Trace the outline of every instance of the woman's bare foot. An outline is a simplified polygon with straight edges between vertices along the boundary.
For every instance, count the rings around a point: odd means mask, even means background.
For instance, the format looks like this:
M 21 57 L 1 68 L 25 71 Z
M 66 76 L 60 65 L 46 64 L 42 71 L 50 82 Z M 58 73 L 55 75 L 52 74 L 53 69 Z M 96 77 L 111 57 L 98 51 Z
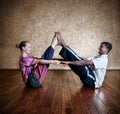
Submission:
M 58 41 L 57 35 L 55 31 L 55 35 L 53 37 L 51 44 L 52 47 L 55 48 L 55 46 L 59 44 Z

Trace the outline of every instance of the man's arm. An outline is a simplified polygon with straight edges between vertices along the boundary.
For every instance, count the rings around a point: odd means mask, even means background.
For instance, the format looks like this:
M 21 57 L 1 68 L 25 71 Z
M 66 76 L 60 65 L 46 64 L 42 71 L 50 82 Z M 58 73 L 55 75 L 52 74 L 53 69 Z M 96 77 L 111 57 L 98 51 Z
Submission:
M 85 60 L 87 59 L 83 60 L 77 61 L 79 60 L 75 61 L 63 61 L 60 63 L 64 64 L 68 64 L 80 66 L 90 65 L 94 65 L 92 60 Z

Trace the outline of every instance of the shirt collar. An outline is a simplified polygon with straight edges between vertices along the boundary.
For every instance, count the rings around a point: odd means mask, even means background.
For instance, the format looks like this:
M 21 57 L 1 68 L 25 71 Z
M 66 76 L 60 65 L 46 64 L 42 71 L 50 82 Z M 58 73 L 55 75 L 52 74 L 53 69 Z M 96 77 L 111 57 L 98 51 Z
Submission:
M 109 55 L 105 54 L 103 54 L 98 56 L 102 57 L 107 57 Z

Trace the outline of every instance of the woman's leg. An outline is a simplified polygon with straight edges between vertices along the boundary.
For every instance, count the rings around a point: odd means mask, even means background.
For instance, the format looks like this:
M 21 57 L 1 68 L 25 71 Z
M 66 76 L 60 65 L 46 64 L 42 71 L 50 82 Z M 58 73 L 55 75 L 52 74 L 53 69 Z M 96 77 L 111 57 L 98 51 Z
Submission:
M 46 74 L 48 70 L 49 64 L 43 65 L 45 64 L 38 64 L 36 68 L 34 70 L 35 75 L 36 75 L 39 80 L 40 84 L 42 84 L 45 78 Z M 51 41 L 51 46 L 48 47 L 45 51 L 41 57 L 41 59 L 50 60 L 53 58 L 55 47 L 58 43 L 58 41 L 56 37 L 56 34 L 53 38 L 52 43 Z
M 54 54 L 54 50 L 52 46 L 49 46 L 46 50 L 41 57 L 41 59 L 48 60 L 52 60 Z M 49 64 L 48 64 L 45 66 L 49 67 Z

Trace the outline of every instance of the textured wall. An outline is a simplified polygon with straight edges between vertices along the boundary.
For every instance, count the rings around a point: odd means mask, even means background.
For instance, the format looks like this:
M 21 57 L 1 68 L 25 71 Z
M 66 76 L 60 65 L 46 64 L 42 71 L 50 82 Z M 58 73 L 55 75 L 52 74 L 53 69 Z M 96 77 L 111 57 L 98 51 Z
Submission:
M 97 54 L 100 42 L 105 41 L 110 41 L 113 45 L 113 49 L 109 55 L 109 62 L 108 69 L 120 69 L 120 50 L 119 52 L 120 46 L 120 0 L 0 0 L 0 57 L 0 68 L 18 68 L 18 62 L 20 54 L 19 50 L 15 48 L 15 44 L 16 44 L 23 40 L 27 40 L 31 42 L 33 49 L 33 55 L 39 57 L 50 43 L 52 38 L 55 31 L 59 31 L 62 33 L 63 37 L 68 45 L 72 47 L 80 56 L 85 57 L 92 56 Z M 54 57 L 59 57 L 58 53 L 61 48 L 57 46 Z M 63 66 L 55 66 L 53 65 L 49 68 L 63 68 Z M 69 67 L 64 67 L 67 68 Z

